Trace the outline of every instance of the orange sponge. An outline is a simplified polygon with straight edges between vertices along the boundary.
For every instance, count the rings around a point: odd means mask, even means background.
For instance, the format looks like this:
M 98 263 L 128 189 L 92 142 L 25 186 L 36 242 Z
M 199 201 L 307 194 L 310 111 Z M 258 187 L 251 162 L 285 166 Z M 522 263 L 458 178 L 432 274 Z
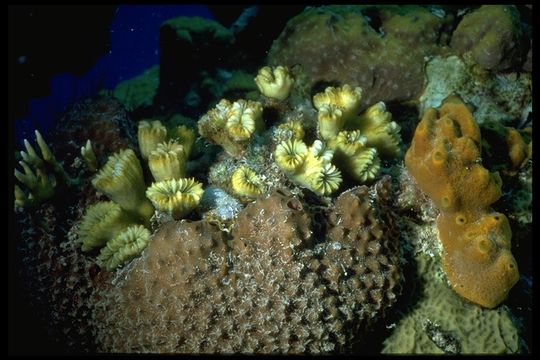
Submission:
M 452 286 L 456 292 L 465 298 L 484 307 L 493 308 L 502 302 L 519 277 L 516 261 L 510 251 L 511 230 L 506 217 L 502 214 L 494 212 L 489 206 L 501 196 L 501 179 L 498 173 L 491 173 L 481 165 L 480 130 L 466 105 L 457 96 L 450 96 L 443 102 L 439 111 L 428 109 L 417 127 L 412 143 L 405 157 L 406 166 L 424 192 L 429 195 L 440 210 L 440 214 L 437 220 L 439 235 L 444 249 L 443 258 L 443 267 Z

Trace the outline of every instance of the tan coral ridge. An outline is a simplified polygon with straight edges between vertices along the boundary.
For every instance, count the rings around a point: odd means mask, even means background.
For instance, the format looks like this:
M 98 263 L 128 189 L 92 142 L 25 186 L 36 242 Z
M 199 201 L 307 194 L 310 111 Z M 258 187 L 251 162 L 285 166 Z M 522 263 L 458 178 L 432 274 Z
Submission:
M 371 188 L 361 186 L 346 192 L 337 199 L 328 218 L 328 239 L 324 240 L 315 235 L 308 206 L 296 197 L 282 191 L 276 191 L 249 204 L 238 216 L 229 239 L 216 227 L 205 221 L 177 221 L 166 223 L 152 238 L 147 249 L 122 276 L 102 284 L 95 292 L 93 317 L 99 351 L 111 352 L 250 353 L 324 353 L 349 351 L 365 325 L 378 319 L 395 302 L 401 274 L 399 264 L 399 248 L 388 203 L 391 199 L 391 183 L 387 177 Z
M 467 106 L 457 96 L 451 96 L 444 100 L 439 111 L 431 108 L 426 111 L 416 129 L 412 143 L 405 157 L 405 163 L 421 189 L 434 201 L 440 211 L 437 221 L 439 236 L 443 246 L 443 267 L 452 287 L 458 294 L 475 303 L 488 308 L 496 307 L 506 298 L 509 291 L 519 279 L 517 264 L 510 250 L 511 230 L 506 216 L 493 211 L 490 207 L 501 195 L 501 180 L 498 173 L 490 173 L 481 165 L 480 130 Z

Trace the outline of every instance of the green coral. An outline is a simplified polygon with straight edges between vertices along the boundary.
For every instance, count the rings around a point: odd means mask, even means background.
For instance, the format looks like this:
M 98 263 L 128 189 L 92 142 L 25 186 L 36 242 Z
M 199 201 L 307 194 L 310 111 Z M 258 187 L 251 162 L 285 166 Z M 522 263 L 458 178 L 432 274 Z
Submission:
M 432 257 L 424 253 L 419 253 L 416 257 L 419 275 L 423 284 L 423 291 L 420 299 L 407 314 L 398 323 L 391 336 L 384 341 L 383 353 L 392 354 L 437 354 L 450 353 L 473 354 L 494 354 L 515 353 L 519 351 L 519 335 L 517 327 L 507 308 L 503 306 L 496 309 L 483 309 L 462 299 L 449 287 L 444 278 L 438 256 Z
M 53 197 L 57 184 L 57 176 L 68 186 L 78 186 L 82 181 L 80 177 L 72 177 L 66 172 L 61 163 L 57 160 L 42 136 L 39 131 L 35 130 L 36 141 L 41 153 L 41 158 L 28 140 L 24 138 L 24 143 L 26 151 L 20 151 L 19 155 L 21 159 L 18 164 L 23 168 L 23 172 L 16 169 L 14 171 L 15 178 L 26 187 L 26 192 L 18 185 L 14 185 L 15 205 L 16 210 L 31 207 L 41 203 Z
M 128 110 L 132 111 L 141 108 L 151 106 L 159 86 L 159 66 L 155 65 L 142 73 L 132 78 L 119 83 L 112 92 L 113 96 L 119 100 Z
M 150 231 L 140 225 L 133 225 L 128 228 L 106 244 L 102 249 L 96 261 L 100 267 L 110 271 L 126 263 L 140 254 L 148 244 L 150 237 Z
M 118 204 L 109 201 L 107 202 L 99 202 L 87 208 L 79 229 L 79 238 L 82 244 L 81 249 L 85 252 L 104 245 L 110 240 L 117 236 L 117 235 L 134 222 L 129 216 Z

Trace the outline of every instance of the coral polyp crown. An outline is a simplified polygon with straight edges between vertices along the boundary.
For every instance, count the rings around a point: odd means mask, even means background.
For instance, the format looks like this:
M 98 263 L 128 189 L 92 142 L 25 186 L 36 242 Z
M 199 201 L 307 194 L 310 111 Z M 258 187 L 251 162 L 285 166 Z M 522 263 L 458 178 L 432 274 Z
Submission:
M 182 16 L 164 21 L 159 29 L 147 30 L 143 13 L 154 21 L 167 18 L 178 7 L 118 8 L 111 27 L 127 13 L 142 14 L 130 32 L 130 41 L 146 44 L 140 36 L 155 40 L 154 47 L 123 59 L 123 72 L 142 64 L 145 54 L 159 54 L 159 64 L 92 97 L 75 101 L 55 122 L 25 121 L 40 129 L 20 138 L 14 158 L 15 259 L 19 287 L 51 338 L 66 353 L 267 354 L 478 354 L 528 353 L 532 348 L 532 116 L 532 7 L 528 5 L 365 5 L 294 6 L 252 6 L 244 8 L 204 7 L 215 17 Z M 123 30 L 113 29 L 110 55 L 127 54 L 128 40 L 122 50 L 112 49 Z M 34 51 L 31 65 L 20 55 L 15 75 L 34 67 Z M 34 347 L 32 335 L 20 339 L 30 349 Z M 115 79 L 126 77 L 106 66 Z

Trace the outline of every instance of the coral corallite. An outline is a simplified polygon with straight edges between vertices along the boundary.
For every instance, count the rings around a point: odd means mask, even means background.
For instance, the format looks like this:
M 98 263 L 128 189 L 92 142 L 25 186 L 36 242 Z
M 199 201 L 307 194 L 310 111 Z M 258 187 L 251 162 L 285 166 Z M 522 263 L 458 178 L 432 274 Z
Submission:
M 171 179 L 153 183 L 146 191 L 147 196 L 158 210 L 166 212 L 173 216 L 173 218 L 178 219 L 182 218 L 194 209 L 199 203 L 203 193 L 202 184 L 191 178 L 183 178 L 179 179 Z
M 96 293 L 96 309 L 94 313 L 95 335 L 101 351 L 124 352 L 239 353 L 328 353 L 349 351 L 367 324 L 380 318 L 395 301 L 399 288 L 399 247 L 390 214 L 384 204 L 390 200 L 390 182 L 388 178 L 371 189 L 361 186 L 342 195 L 337 199 L 328 219 L 329 240 L 314 238 L 309 212 L 298 198 L 280 191 L 251 203 L 239 214 L 228 240 L 218 228 L 204 221 L 180 221 L 167 223 L 153 237 L 143 255 L 134 261 L 127 274 L 116 283 L 101 284 Z
M 415 178 L 420 188 L 429 196 L 439 208 L 441 212 L 437 220 L 439 236 L 444 248 L 442 259 L 445 272 L 454 290 L 463 297 L 475 303 L 488 308 L 493 308 L 502 302 L 519 278 L 517 264 L 510 250 L 511 230 L 506 216 L 493 211 L 489 206 L 501 196 L 501 179 L 498 173 L 490 173 L 480 164 L 480 132 L 477 124 L 464 103 L 458 97 L 452 96 L 444 101 L 439 111 L 428 109 L 416 129 L 412 144 L 406 155 L 405 160 L 408 170 Z

